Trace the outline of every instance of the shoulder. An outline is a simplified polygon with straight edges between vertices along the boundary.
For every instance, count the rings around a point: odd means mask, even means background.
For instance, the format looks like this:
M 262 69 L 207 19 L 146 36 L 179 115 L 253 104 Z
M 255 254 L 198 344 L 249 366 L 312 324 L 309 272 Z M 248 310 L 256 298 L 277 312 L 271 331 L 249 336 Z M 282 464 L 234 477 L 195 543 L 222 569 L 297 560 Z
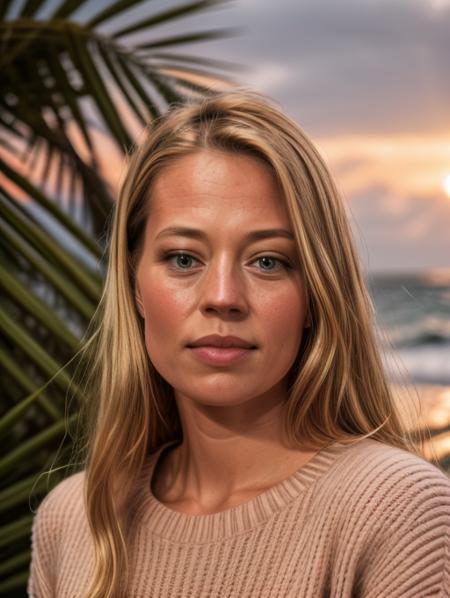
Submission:
M 44 498 L 38 508 L 38 512 L 44 511 L 57 513 L 60 511 L 70 503 L 76 503 L 82 500 L 85 480 L 85 472 L 82 471 L 69 476 L 57 484 Z
M 323 480 L 323 485 L 319 491 L 322 496 L 319 514 L 327 510 L 334 523 L 332 541 L 337 555 L 350 549 L 362 595 L 369 597 L 390 596 L 423 596 L 427 588 L 435 592 L 427 595 L 450 595 L 450 477 L 436 466 L 415 454 L 371 439 L 365 439 L 352 445 L 343 447 L 339 444 L 339 455 Z
M 32 527 L 31 542 L 31 558 L 30 571 L 27 588 L 28 596 L 48 596 L 53 595 L 58 575 L 57 564 L 61 555 L 60 548 L 64 545 L 67 538 L 76 535 L 84 519 L 83 489 L 85 475 L 83 471 L 70 476 L 55 486 L 46 496 L 40 504 L 34 516 Z
M 425 504 L 432 509 L 432 514 L 437 517 L 439 513 L 450 518 L 450 477 L 436 466 L 423 458 L 406 450 L 388 445 L 369 438 L 344 447 L 338 458 L 323 482 L 333 488 L 333 494 L 340 497 L 353 509 L 358 508 L 372 512 L 380 509 L 389 511 L 422 509 L 421 505 Z
M 349 533 L 356 534 L 368 541 L 384 541 L 396 531 L 400 534 L 407 534 L 409 530 L 422 526 L 422 531 L 428 531 L 432 534 L 439 534 L 441 539 L 447 535 L 450 543 L 450 477 L 436 466 L 417 455 L 405 450 L 370 439 L 364 439 L 354 444 L 345 446 L 340 443 L 337 447 L 337 456 L 327 473 L 318 480 L 312 507 L 316 514 L 327 512 L 331 515 L 337 527 L 348 529 Z
M 357 483 L 363 482 L 367 485 L 386 488 L 390 487 L 395 488 L 401 487 L 403 491 L 415 493 L 429 489 L 431 493 L 435 490 L 445 495 L 450 494 L 450 477 L 435 465 L 421 457 L 406 450 L 368 438 L 343 448 L 341 457 L 336 464 L 336 473 L 347 473 L 347 483 L 350 479 Z
M 85 476 L 85 472 L 79 472 L 68 477 L 59 483 L 47 494 L 38 507 L 33 520 L 33 537 L 39 536 L 38 540 L 42 543 L 53 542 L 60 537 L 61 531 L 69 525 L 71 521 L 82 516 L 84 510 L 83 499 L 83 493 Z

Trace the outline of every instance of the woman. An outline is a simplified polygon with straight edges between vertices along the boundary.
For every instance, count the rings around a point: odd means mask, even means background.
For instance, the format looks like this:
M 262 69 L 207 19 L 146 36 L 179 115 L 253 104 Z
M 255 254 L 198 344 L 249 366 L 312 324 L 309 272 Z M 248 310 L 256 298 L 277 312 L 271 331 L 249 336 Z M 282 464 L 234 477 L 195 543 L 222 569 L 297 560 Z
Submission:
M 88 346 L 90 376 L 86 385 L 88 434 L 84 469 L 61 482 L 41 503 L 33 524 L 33 554 L 29 587 L 31 596 L 103 598 L 120 596 L 199 597 L 403 597 L 444 596 L 450 593 L 450 479 L 420 455 L 420 442 L 410 434 L 387 385 L 374 336 L 373 311 L 364 286 L 343 206 L 323 161 L 302 130 L 270 103 L 254 93 L 232 91 L 172 110 L 151 126 L 145 141 L 132 157 L 114 216 L 107 278 L 99 312 L 99 324 Z

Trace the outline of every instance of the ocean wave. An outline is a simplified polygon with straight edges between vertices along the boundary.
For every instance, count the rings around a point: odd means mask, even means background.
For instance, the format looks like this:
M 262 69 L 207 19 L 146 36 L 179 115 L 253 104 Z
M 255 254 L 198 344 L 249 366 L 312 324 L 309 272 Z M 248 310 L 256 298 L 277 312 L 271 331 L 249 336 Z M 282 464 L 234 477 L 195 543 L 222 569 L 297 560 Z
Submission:
M 378 331 L 381 342 L 385 345 L 393 344 L 397 348 L 402 348 L 433 344 L 438 345 L 450 343 L 450 321 L 442 317 L 432 315 L 421 318 L 415 321 L 411 318 L 403 323 L 396 325 L 392 323 L 389 327 L 385 326 L 380 327 Z
M 450 343 L 440 345 L 430 344 L 425 344 L 414 347 L 407 347 L 393 351 L 386 351 L 382 352 L 383 361 L 389 378 L 394 382 L 399 382 L 404 380 L 406 374 L 413 383 L 442 384 L 450 385 Z

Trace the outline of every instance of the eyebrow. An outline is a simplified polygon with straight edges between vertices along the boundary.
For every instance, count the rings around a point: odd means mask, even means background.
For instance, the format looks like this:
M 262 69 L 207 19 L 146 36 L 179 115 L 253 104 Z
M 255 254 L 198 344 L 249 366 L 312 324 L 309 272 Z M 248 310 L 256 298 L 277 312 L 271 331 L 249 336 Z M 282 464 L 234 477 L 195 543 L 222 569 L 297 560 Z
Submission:
M 295 240 L 294 236 L 289 230 L 278 228 L 273 229 L 256 230 L 248 232 L 245 238 L 249 242 L 261 240 L 277 237 L 283 237 L 293 241 Z M 190 238 L 203 240 L 207 238 L 207 236 L 202 230 L 194 228 L 186 227 L 171 226 L 160 231 L 156 237 L 156 239 L 163 236 L 182 236 Z

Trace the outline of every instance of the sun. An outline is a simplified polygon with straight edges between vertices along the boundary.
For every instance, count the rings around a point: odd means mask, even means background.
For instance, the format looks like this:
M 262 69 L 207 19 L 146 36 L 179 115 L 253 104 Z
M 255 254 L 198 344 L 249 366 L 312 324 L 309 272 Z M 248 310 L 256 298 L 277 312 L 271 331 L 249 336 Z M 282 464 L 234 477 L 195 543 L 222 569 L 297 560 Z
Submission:
M 450 197 L 450 173 L 446 175 L 443 180 L 443 187 L 447 195 Z

